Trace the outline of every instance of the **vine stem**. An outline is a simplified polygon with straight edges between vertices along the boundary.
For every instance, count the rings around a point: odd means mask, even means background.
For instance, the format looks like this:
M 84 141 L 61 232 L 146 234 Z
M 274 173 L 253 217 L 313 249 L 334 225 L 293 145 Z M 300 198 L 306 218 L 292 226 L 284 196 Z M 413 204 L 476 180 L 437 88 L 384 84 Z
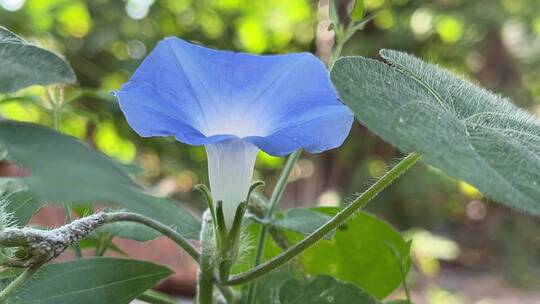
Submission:
M 53 114 L 53 129 L 58 132 L 60 132 L 61 118 L 61 110 L 64 96 L 62 87 L 59 89 L 60 93 L 59 99 L 53 92 L 53 88 L 51 87 L 47 88 L 47 93 L 52 110 Z M 66 224 L 72 223 L 71 209 L 68 204 L 64 204 L 64 212 L 66 220 Z M 76 258 L 82 258 L 82 252 L 78 244 L 74 244 L 73 247 Z
M 326 223 L 311 234 L 296 244 L 267 262 L 259 265 L 246 272 L 233 276 L 229 280 L 219 283 L 223 285 L 235 285 L 245 283 L 257 278 L 284 264 L 310 247 L 330 232 L 342 224 L 356 212 L 360 208 L 364 206 L 371 200 L 402 174 L 412 167 L 421 157 L 418 153 L 413 152 L 403 159 L 378 180 L 350 204 Z
M 51 234 L 52 241 L 58 241 L 58 233 L 71 233 L 76 232 L 80 235 L 64 235 L 63 238 L 67 242 L 75 239 L 75 241 L 85 236 L 97 227 L 111 223 L 124 221 L 131 222 L 136 222 L 149 227 L 157 231 L 172 240 L 185 250 L 196 262 L 200 261 L 200 255 L 196 248 L 186 239 L 176 231 L 170 227 L 162 223 L 140 214 L 120 211 L 107 213 L 100 212 L 88 217 L 79 219 L 67 225 L 50 232 L 42 232 L 38 235 L 41 242 L 49 240 L 47 233 Z M 39 262 L 27 268 L 0 293 L 0 303 L 3 303 L 13 291 L 19 287 L 39 269 L 48 259 Z M 3 245 L 16 246 L 32 246 L 32 243 L 27 244 L 28 236 L 32 236 L 32 231 L 28 231 L 24 229 L 12 229 L 9 235 L 3 235 Z M 232 304 L 237 303 L 234 291 L 229 286 L 217 286 L 227 301 Z M 211 284 L 215 284 L 213 277 L 210 277 Z M 67 229 L 68 225 L 74 226 L 70 229 Z
M 162 223 L 145 216 L 139 214 L 128 212 L 113 212 L 109 213 L 105 213 L 105 223 L 110 223 L 124 221 L 136 222 L 152 228 L 159 232 L 165 236 L 172 240 L 185 250 L 195 261 L 199 261 L 200 255 L 196 248 L 186 239 L 181 235 L 170 227 Z
M 213 230 L 210 212 L 207 210 L 203 215 L 200 238 L 201 244 L 201 252 L 199 260 L 200 262 L 198 279 L 197 302 L 199 304 L 213 304 L 213 271 L 214 267 L 213 260 L 213 251 L 215 246 L 213 240 Z
M 268 203 L 268 207 L 265 213 L 265 220 L 270 221 L 286 187 L 289 177 L 293 169 L 301 154 L 302 150 L 301 148 L 289 156 L 283 170 L 280 175 Z M 263 225 L 259 237 L 257 249 L 254 264 L 255 267 L 260 264 L 265 247 L 266 239 L 268 234 L 269 226 L 267 225 Z M 253 282 L 249 285 L 246 303 L 247 304 L 253 303 L 257 282 Z
M 0 303 L 5 303 L 5 302 L 12 293 L 20 287 L 38 271 L 43 264 L 44 263 L 40 263 L 27 268 L 3 290 L 0 293 Z

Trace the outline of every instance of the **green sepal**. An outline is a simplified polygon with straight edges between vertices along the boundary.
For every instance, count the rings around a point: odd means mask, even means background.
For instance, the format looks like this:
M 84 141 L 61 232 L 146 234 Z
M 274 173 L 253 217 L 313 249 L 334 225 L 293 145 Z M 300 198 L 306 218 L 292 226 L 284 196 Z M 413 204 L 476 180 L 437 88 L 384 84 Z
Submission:
M 217 223 L 216 211 L 213 204 L 213 199 L 210 191 L 208 187 L 204 184 L 198 184 L 194 186 L 194 188 L 202 193 L 206 201 L 208 208 L 209 209 L 214 223 Z

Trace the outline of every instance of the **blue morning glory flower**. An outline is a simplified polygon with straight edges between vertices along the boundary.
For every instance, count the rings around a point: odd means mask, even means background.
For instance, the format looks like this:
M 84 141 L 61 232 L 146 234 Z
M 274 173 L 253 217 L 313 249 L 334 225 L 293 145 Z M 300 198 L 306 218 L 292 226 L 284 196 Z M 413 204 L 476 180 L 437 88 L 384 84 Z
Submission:
M 143 62 L 128 82 L 116 93 L 122 110 L 132 128 L 141 136 L 174 136 L 178 141 L 192 145 L 204 145 L 207 150 L 210 186 L 214 200 L 223 202 L 225 221 L 231 225 L 238 203 L 245 201 L 252 177 L 257 153 L 262 150 L 272 155 L 283 156 L 301 148 L 313 154 L 340 146 L 349 133 L 353 119 L 351 111 L 339 101 L 324 65 L 315 57 L 308 53 L 262 56 L 209 49 L 171 37 L 162 40 Z

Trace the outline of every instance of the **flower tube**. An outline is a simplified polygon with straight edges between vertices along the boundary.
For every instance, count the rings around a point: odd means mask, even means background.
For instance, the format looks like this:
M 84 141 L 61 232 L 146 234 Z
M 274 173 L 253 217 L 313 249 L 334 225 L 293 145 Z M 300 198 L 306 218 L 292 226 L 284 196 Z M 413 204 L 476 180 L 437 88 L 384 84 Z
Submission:
M 251 182 L 257 153 L 260 149 L 274 156 L 283 156 L 301 148 L 311 153 L 317 153 L 340 146 L 349 133 L 353 119 L 351 111 L 340 102 L 330 80 L 325 66 L 315 57 L 308 53 L 263 56 L 210 49 L 189 43 L 181 39 L 170 37 L 161 41 L 143 62 L 128 82 L 116 93 L 122 110 L 132 128 L 141 136 L 174 136 L 178 141 L 192 145 L 204 145 L 207 153 L 210 186 L 215 206 L 218 200 L 222 202 L 226 224 L 230 228 L 238 205 L 246 199 Z

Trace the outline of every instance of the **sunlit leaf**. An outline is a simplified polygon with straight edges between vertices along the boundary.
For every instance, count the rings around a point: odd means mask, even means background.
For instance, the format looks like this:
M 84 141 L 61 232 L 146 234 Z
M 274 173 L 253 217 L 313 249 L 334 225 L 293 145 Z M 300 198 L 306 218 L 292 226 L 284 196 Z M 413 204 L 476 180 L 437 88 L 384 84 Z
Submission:
M 124 259 L 104 258 L 94 258 L 90 259 L 79 259 L 69 262 L 47 265 L 43 267 L 29 280 L 24 284 L 24 288 L 19 288 L 8 298 L 7 303 L 14 304 L 50 304 L 95 303 L 122 304 L 128 303 L 146 290 L 152 287 L 160 280 L 172 273 L 168 268 L 148 262 Z
M 336 231 L 335 235 L 331 241 L 321 241 L 301 255 L 301 260 L 306 272 L 310 274 L 325 274 L 333 276 L 341 280 L 353 283 L 370 294 L 380 299 L 384 298 L 399 286 L 402 281 L 402 270 L 396 258 L 394 250 L 403 258 L 409 256 L 409 246 L 395 229 L 385 222 L 373 216 L 363 212 L 359 212 Z M 337 208 L 324 208 L 331 214 L 336 212 Z M 411 265 L 406 265 L 405 273 Z
M 351 107 L 358 119 L 372 131 L 405 152 L 415 151 L 423 155 L 424 160 L 453 177 L 465 180 L 489 197 L 505 205 L 540 216 L 540 122 L 531 115 L 513 105 L 509 100 L 493 94 L 441 69 L 402 52 L 383 50 L 380 54 L 389 64 L 361 57 L 349 57 L 338 60 L 331 73 L 332 79 L 343 101 Z
M 66 61 L 57 55 L 49 51 L 28 43 L 18 36 L 0 25 L 0 93 L 6 93 L 13 92 L 31 85 L 45 85 L 69 83 L 74 83 L 76 79 L 72 69 Z
M 351 19 L 356 21 L 360 21 L 363 19 L 364 13 L 364 5 L 363 0 L 355 0 L 354 3 L 353 7 L 350 14 Z

